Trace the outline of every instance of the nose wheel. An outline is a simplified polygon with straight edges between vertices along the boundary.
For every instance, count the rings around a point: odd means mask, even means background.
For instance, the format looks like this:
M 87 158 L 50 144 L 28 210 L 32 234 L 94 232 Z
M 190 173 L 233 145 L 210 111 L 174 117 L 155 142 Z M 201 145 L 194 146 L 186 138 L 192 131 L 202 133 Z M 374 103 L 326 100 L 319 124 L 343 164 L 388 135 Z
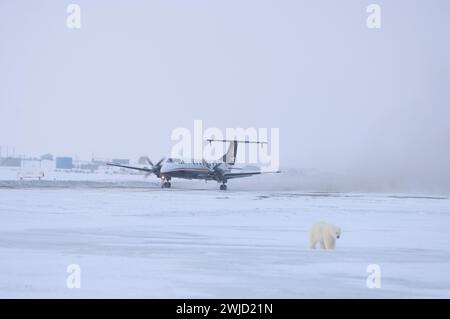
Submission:
M 220 190 L 224 190 L 223 191 L 227 190 L 227 185 L 225 184 L 221 184 L 220 186 Z

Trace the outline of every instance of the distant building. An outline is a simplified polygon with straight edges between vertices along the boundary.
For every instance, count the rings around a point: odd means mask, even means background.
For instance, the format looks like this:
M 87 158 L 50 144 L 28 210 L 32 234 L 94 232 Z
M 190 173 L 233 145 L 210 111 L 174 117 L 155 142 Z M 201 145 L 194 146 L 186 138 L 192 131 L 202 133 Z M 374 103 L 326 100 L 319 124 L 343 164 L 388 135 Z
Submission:
M 46 160 L 53 161 L 53 155 L 51 154 L 43 154 L 45 155 L 41 155 L 40 159 L 42 160 Z
M 29 169 L 31 170 L 36 169 L 40 169 L 41 167 L 41 162 L 40 160 L 32 159 L 22 159 L 22 163 L 21 165 L 22 169 Z
M 40 168 L 43 170 L 48 171 L 52 171 L 56 168 L 56 164 L 55 161 L 51 160 L 41 160 L 40 163 Z
M 107 160 L 93 159 L 91 163 L 98 166 L 105 166 L 109 161 Z
M 130 164 L 130 160 L 128 159 L 114 159 L 113 158 L 112 163 L 122 165 L 128 165 Z
M 138 160 L 138 164 L 148 164 L 148 157 L 146 156 L 140 156 Z
M 99 167 L 100 166 L 94 163 L 84 163 L 79 165 L 79 169 L 86 170 L 94 171 L 98 169 Z
M 73 159 L 70 157 L 56 157 L 56 169 L 72 169 L 73 167 Z
M 9 167 L 21 167 L 22 163 L 22 159 L 20 158 L 7 157 L 5 158 L 0 158 L 0 166 Z

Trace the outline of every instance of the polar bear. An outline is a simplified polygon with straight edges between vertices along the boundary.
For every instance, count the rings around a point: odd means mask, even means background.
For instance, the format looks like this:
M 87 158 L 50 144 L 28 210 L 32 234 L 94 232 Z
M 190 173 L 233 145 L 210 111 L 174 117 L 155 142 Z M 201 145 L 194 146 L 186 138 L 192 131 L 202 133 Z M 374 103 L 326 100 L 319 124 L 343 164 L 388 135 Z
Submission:
M 335 247 L 335 243 L 336 239 L 340 238 L 341 233 L 341 229 L 339 227 L 329 224 L 322 222 L 320 222 L 313 225 L 310 230 L 310 248 L 314 250 L 318 241 L 322 249 L 333 250 Z

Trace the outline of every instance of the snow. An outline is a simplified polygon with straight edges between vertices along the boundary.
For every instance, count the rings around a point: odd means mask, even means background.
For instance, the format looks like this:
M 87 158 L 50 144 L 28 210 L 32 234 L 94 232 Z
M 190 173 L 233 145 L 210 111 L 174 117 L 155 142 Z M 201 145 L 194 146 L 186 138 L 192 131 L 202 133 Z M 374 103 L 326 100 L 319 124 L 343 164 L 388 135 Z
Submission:
M 160 189 L 155 178 L 144 182 L 135 181 L 114 183 L 98 182 L 34 182 L 0 181 L 0 297 L 63 298 L 103 297 L 204 298 L 343 298 L 347 297 L 368 298 L 450 297 L 450 197 L 411 196 L 398 194 L 310 193 L 290 191 L 248 191 L 240 190 L 218 191 L 215 185 L 196 182 L 174 183 L 174 189 Z M 325 221 L 342 227 L 342 234 L 335 251 L 309 250 L 308 245 L 308 229 L 316 221 Z M 378 264 L 381 268 L 381 289 L 369 289 L 366 285 L 368 264 Z M 67 267 L 77 263 L 81 269 L 81 289 L 70 289 L 66 287 Z M 197 185 L 195 190 L 188 185 Z

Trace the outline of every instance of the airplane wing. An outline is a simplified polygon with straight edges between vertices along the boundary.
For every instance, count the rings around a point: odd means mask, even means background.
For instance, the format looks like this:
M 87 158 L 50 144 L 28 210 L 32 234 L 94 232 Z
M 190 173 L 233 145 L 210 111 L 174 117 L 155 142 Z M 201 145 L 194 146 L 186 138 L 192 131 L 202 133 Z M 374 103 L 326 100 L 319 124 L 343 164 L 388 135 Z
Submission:
M 258 171 L 254 171 L 252 172 L 230 172 L 224 173 L 224 177 L 227 179 L 246 177 L 247 177 L 255 175 L 270 173 L 281 173 L 281 171 Z
M 129 166 L 117 164 L 111 163 L 107 163 L 108 166 L 112 166 L 125 168 L 137 170 L 147 172 L 153 172 L 153 170 L 149 168 L 145 168 L 139 167 Z

